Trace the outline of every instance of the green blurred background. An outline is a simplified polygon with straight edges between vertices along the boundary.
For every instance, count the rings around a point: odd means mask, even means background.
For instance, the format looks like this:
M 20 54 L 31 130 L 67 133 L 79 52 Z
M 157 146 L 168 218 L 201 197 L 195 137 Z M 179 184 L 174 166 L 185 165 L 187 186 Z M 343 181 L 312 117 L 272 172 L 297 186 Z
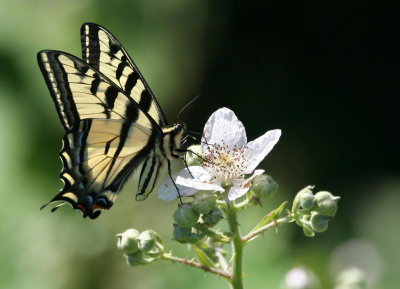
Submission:
M 303 236 L 301 229 L 292 224 L 281 227 L 278 234 L 272 231 L 249 245 L 245 256 L 246 288 L 279 288 L 286 272 L 297 265 L 309 268 L 318 276 L 322 288 L 332 288 L 337 272 L 351 264 L 361 267 L 369 276 L 370 288 L 397 288 L 399 283 L 400 251 L 399 208 L 400 202 L 398 106 L 393 103 L 398 91 L 398 32 L 395 28 L 396 10 L 387 3 L 373 6 L 363 2 L 305 4 L 298 1 L 264 1 L 262 7 L 247 1 L 177 0 L 170 1 L 144 0 L 137 1 L 45 0 L 38 1 L 0 0 L 0 174 L 2 207 L 0 211 L 0 288 L 223 288 L 227 288 L 222 279 L 180 266 L 159 262 L 146 267 L 129 268 L 117 248 L 115 234 L 132 227 L 142 230 L 149 228 L 161 233 L 168 247 L 181 256 L 191 256 L 187 248 L 172 241 L 172 215 L 177 203 L 164 203 L 153 194 L 145 203 L 134 202 L 136 184 L 133 179 L 124 189 L 111 211 L 105 212 L 95 221 L 84 219 L 70 208 L 62 208 L 52 215 L 49 210 L 39 211 L 39 207 L 55 195 L 61 187 L 58 177 L 61 166 L 58 156 L 63 131 L 36 61 L 36 53 L 42 49 L 62 50 L 80 56 L 79 26 L 86 21 L 96 22 L 110 29 L 128 50 L 157 97 L 169 120 L 173 121 L 181 107 L 200 92 L 201 96 L 181 117 L 191 130 L 200 132 L 209 115 L 222 105 L 233 109 L 245 126 L 250 141 L 269 129 L 280 128 L 284 131 L 281 140 L 262 165 L 280 185 L 279 193 L 260 208 L 253 208 L 240 216 L 244 233 L 264 214 L 285 200 L 292 200 L 298 189 L 313 183 L 317 190 L 328 190 L 342 197 L 339 210 L 328 231 L 311 239 Z

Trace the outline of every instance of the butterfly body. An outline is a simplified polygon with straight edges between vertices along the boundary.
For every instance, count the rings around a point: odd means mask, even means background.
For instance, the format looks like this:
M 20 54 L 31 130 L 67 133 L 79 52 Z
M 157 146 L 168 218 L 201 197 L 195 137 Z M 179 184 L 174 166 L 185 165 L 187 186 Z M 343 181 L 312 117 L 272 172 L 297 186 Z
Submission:
M 60 176 L 65 186 L 50 202 L 62 202 L 52 210 L 66 203 L 83 213 L 84 217 L 96 218 L 104 208 L 109 210 L 126 180 L 141 165 L 138 190 L 136 200 L 144 200 L 154 188 L 160 168 L 167 162 L 170 173 L 170 161 L 178 156 L 184 130 L 183 124 L 176 124 L 168 126 L 164 115 L 154 96 L 137 68 L 125 50 L 112 34 L 103 27 L 92 23 L 84 23 L 81 28 L 82 60 L 65 52 L 50 50 L 46 50 L 38 52 L 38 62 L 56 107 L 57 112 L 66 133 L 63 139 L 63 147 L 60 153 L 63 166 Z

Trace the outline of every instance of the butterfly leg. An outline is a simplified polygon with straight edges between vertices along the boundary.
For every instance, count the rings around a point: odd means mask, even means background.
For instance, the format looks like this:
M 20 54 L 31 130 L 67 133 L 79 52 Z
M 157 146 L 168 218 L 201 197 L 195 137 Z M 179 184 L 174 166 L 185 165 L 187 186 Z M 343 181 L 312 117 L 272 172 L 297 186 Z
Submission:
M 173 179 L 171 172 L 171 163 L 168 159 L 168 174 L 177 191 L 178 192 L 178 196 L 181 204 L 183 203 L 182 200 L 181 195 L 179 189 L 176 184 L 174 180 Z

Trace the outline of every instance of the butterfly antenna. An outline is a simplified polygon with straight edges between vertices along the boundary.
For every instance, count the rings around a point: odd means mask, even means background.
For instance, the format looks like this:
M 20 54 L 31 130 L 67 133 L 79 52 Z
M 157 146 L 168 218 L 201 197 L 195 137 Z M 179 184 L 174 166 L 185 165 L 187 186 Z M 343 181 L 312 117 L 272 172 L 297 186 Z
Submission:
M 201 136 L 202 134 L 198 132 L 187 130 L 186 131 L 187 133 L 192 134 L 198 135 Z
M 176 120 L 178 120 L 182 112 L 195 101 L 200 97 L 200 93 L 198 93 L 195 97 L 180 110 L 176 118 Z

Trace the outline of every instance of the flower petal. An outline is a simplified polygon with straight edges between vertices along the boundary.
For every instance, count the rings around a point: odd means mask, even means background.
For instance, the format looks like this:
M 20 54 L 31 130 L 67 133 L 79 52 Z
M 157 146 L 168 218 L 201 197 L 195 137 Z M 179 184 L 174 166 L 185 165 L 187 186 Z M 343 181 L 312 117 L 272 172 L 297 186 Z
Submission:
M 178 198 L 178 192 L 174 184 L 171 179 L 172 178 L 168 178 L 162 182 L 157 191 L 157 194 L 159 198 L 165 201 L 172 201 Z M 175 181 L 175 183 L 179 190 L 180 195 L 183 196 L 190 196 L 196 193 L 198 190 L 194 188 L 181 185 L 180 185 L 176 183 L 176 179 L 179 177 L 183 178 L 188 177 L 186 178 L 191 178 L 190 174 L 189 173 L 186 168 L 177 173 L 172 176 Z
M 185 169 L 183 170 L 186 170 L 186 174 L 182 175 L 178 175 L 185 178 L 194 178 L 203 181 L 207 181 L 211 180 L 212 176 L 210 174 L 207 170 L 200 166 L 189 166 L 188 168 L 190 172 L 190 173 Z
M 200 179 L 177 177 L 176 182 L 177 185 L 179 185 L 191 188 L 198 190 L 217 191 L 223 192 L 225 191 L 218 183 L 214 183 L 198 180 Z
M 259 169 L 254 171 L 254 174 L 250 177 L 246 179 L 238 179 L 232 180 L 233 184 L 233 185 L 228 194 L 228 199 L 230 200 L 234 200 L 244 195 L 250 188 L 253 180 L 258 176 L 263 174 L 265 170 Z
M 228 198 L 231 202 L 232 201 L 246 194 L 249 189 L 249 187 L 244 187 L 236 185 L 235 185 L 231 187 L 228 194 Z
M 172 201 L 178 198 L 178 192 L 171 180 L 169 177 L 168 179 L 164 180 L 162 184 L 158 187 L 157 194 L 159 198 L 165 201 Z M 181 197 L 185 197 L 190 196 L 196 193 L 198 190 L 194 188 L 191 188 L 183 186 L 176 184 L 179 190 Z
M 272 149 L 279 139 L 281 135 L 281 129 L 276 129 L 267 132 L 263 135 L 255 140 L 248 143 L 246 149 L 244 153 L 249 162 L 248 166 L 245 172 L 247 174 L 252 173 L 253 171 Z
M 206 124 L 204 128 L 204 135 L 202 139 L 202 149 L 205 154 L 209 150 L 207 149 L 208 145 L 207 144 L 223 143 L 231 147 L 235 146 L 243 146 L 247 144 L 247 139 L 245 129 L 241 121 L 239 121 L 233 111 L 227 108 L 221 108 L 216 111 L 211 115 Z

